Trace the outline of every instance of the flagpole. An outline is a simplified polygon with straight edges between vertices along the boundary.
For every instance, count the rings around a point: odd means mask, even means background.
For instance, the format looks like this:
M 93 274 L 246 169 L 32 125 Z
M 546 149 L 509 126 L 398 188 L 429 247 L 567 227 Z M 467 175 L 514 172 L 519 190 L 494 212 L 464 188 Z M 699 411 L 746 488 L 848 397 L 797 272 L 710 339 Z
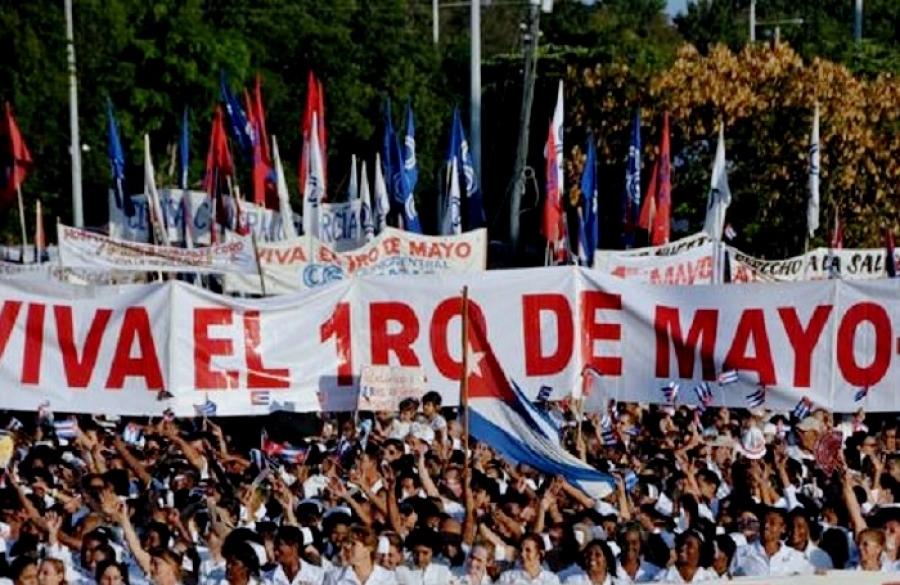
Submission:
M 468 395 L 468 358 L 469 350 L 468 337 L 469 315 L 468 286 L 464 286 L 462 290 L 461 315 L 461 348 L 462 352 L 461 357 L 460 398 L 461 415 L 463 424 L 463 450 L 467 457 L 469 452 L 469 419 L 468 404 L 469 400 Z
M 21 188 L 21 181 L 18 180 L 18 174 L 17 163 L 13 155 L 13 179 L 17 182 L 16 186 L 18 206 L 22 241 L 21 246 L 21 256 L 23 265 L 26 263 L 25 260 L 26 249 L 28 245 L 25 219 L 25 215 L 22 191 Z
M 261 261 L 255 231 L 251 229 L 251 240 L 257 265 L 257 269 L 260 282 L 261 292 L 263 297 L 267 296 L 263 269 Z

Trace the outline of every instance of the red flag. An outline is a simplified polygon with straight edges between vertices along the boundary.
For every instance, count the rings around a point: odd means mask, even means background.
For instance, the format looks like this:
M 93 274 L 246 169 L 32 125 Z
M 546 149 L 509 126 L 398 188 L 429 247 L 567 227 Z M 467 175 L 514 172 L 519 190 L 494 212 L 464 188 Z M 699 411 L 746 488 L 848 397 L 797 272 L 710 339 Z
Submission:
M 301 195 L 304 193 L 308 171 L 310 152 L 310 136 L 313 114 L 317 109 L 319 101 L 318 96 L 318 84 L 312 71 L 309 72 L 307 95 L 302 126 L 302 150 L 299 168 L 299 187 Z M 320 131 L 320 141 L 322 135 Z
M 227 143 L 223 119 L 222 108 L 217 106 L 212 125 L 204 181 L 204 189 L 213 199 L 216 210 L 215 215 L 215 222 L 226 226 L 228 222 L 227 209 L 222 198 L 220 181 L 226 177 L 233 176 L 234 165 Z M 215 242 L 216 230 L 211 228 L 211 239 Z
M 253 148 L 252 175 L 252 189 L 253 203 L 258 206 L 265 207 L 266 203 L 266 181 L 270 168 L 266 163 L 262 145 L 260 128 L 261 126 L 255 101 L 251 99 L 249 94 L 245 89 L 244 93 L 248 122 L 251 129 L 251 137 Z
M 324 101 L 324 89 L 321 80 L 317 80 L 317 102 L 316 107 L 319 143 L 320 146 L 324 185 L 327 185 L 327 152 L 325 112 Z M 323 201 L 327 199 L 327 190 L 323 187 Z
M 261 91 L 261 76 L 257 74 L 254 93 L 253 116 L 258 127 L 255 131 L 255 134 L 259 139 L 263 152 L 263 160 L 267 165 L 271 166 L 271 152 L 266 127 L 265 116 Z
M 31 155 L 21 136 L 18 126 L 12 114 L 10 104 L 6 102 L 3 123 L 0 127 L 0 210 L 4 209 L 15 201 L 17 192 L 32 166 L 33 162 Z
M 663 113 L 663 126 L 659 156 L 652 181 L 657 190 L 655 192 L 655 199 L 656 211 L 653 225 L 651 243 L 654 247 L 668 243 L 670 239 L 671 209 L 672 197 L 669 126 L 669 116 L 667 111 Z
M 654 224 L 655 216 L 657 212 L 656 205 L 656 199 L 655 194 L 657 190 L 657 179 L 659 160 L 657 160 L 654 166 L 649 185 L 641 207 L 640 215 L 638 223 L 639 227 L 651 233 Z
M 554 129 L 551 121 L 548 134 L 546 165 L 546 193 L 543 212 L 542 233 L 553 251 L 558 254 L 560 250 L 560 245 L 564 232 L 564 217 L 562 211 L 562 204 L 559 190 Z
M 843 224 L 839 216 L 835 216 L 835 224 L 830 245 L 831 248 L 836 249 L 843 249 Z

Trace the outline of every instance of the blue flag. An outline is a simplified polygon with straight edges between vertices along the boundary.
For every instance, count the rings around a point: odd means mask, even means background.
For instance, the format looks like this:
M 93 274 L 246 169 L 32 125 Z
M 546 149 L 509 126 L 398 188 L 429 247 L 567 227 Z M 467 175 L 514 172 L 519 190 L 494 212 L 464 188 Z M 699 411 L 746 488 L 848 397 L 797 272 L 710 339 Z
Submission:
M 417 183 L 418 175 L 418 168 L 416 154 L 415 129 L 413 111 L 410 103 L 408 101 L 407 106 L 407 123 L 403 157 L 405 173 L 410 192 L 414 192 Z
M 231 91 L 228 86 L 225 71 L 221 73 L 220 85 L 223 102 L 229 121 L 229 126 L 233 139 L 237 142 L 247 161 L 253 161 L 253 146 L 252 129 L 238 99 Z
M 476 229 L 484 226 L 486 222 L 482 201 L 482 196 L 475 172 L 473 160 L 457 108 L 456 115 L 456 122 L 459 133 L 459 145 L 460 151 L 459 155 L 462 162 L 462 167 L 465 180 L 467 216 L 467 226 L 468 230 Z
M 625 192 L 623 196 L 623 244 L 627 247 L 633 246 L 640 211 L 641 197 L 641 153 L 642 149 L 641 142 L 641 108 L 636 108 L 632 131 L 631 143 L 629 148 Z
M 183 114 L 179 146 L 180 167 L 179 170 L 179 187 L 182 189 L 188 189 L 189 150 L 189 113 L 188 108 L 186 105 Z
M 442 216 L 439 225 L 439 234 L 444 235 L 460 234 L 462 230 L 461 221 L 461 197 L 459 175 L 461 166 L 460 153 L 460 146 L 462 139 L 462 130 L 458 107 L 454 112 L 450 136 L 450 141 L 445 163 L 446 169 L 446 181 L 444 191 L 444 200 L 441 208 Z
M 581 205 L 583 240 L 579 243 L 584 249 L 583 256 L 587 266 L 593 266 L 594 251 L 598 248 L 599 239 L 598 194 L 597 171 L 596 150 L 593 135 L 588 135 L 587 150 L 585 166 L 582 174 L 580 187 L 582 192 Z
M 127 217 L 133 217 L 136 213 L 131 197 L 125 192 L 125 159 L 118 132 L 117 123 L 114 114 L 111 100 L 107 99 L 108 143 L 108 152 L 111 168 L 111 176 L 113 183 L 113 189 L 117 207 L 123 211 Z
M 394 202 L 402 206 L 405 230 L 414 233 L 422 233 L 415 205 L 415 200 L 406 175 L 403 155 L 398 137 L 392 126 L 390 102 L 388 102 L 386 111 L 384 144 L 385 158 L 384 165 L 389 178 L 389 189 Z

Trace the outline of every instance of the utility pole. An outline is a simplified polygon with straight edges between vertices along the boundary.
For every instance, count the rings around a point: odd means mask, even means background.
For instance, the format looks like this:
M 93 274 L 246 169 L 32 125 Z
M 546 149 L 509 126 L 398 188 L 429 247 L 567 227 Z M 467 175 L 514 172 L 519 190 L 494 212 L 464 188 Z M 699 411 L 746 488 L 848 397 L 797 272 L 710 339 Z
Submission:
M 537 51 L 539 35 L 540 0 L 531 0 L 528 15 L 528 21 L 523 38 L 525 59 L 523 87 L 523 94 L 521 106 L 518 144 L 514 172 L 512 179 L 510 205 L 510 244 L 512 254 L 517 254 L 519 248 L 520 214 L 521 203 L 525 190 L 525 171 L 529 149 L 530 118 L 534 95 L 537 67 Z
M 854 40 L 856 43 L 860 43 L 862 39 L 863 2 L 863 0 L 855 0 L 854 15 Z
M 439 44 L 440 36 L 440 23 L 439 4 L 439 0 L 432 0 L 433 34 L 433 42 L 435 45 Z
M 71 140 L 70 149 L 72 168 L 72 194 L 73 220 L 75 227 L 84 228 L 81 175 L 81 152 L 78 113 L 77 79 L 74 40 L 72 0 L 64 0 L 66 26 L 69 84 L 70 128 Z
M 751 43 L 756 43 L 756 0 L 751 0 L 750 4 L 749 21 L 749 38 Z
M 475 176 L 481 178 L 483 184 L 484 177 L 481 172 L 481 95 L 482 91 L 481 84 L 481 23 L 480 18 L 481 0 L 470 0 L 470 118 L 471 150 Z

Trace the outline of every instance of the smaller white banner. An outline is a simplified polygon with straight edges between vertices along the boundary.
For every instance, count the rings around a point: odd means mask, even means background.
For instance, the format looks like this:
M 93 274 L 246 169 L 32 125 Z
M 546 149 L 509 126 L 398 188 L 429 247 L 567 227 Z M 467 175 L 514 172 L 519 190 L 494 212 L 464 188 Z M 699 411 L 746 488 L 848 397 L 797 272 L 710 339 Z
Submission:
M 407 398 L 421 399 L 427 389 L 427 380 L 424 370 L 420 367 L 388 366 L 379 366 L 367 365 L 362 368 L 360 383 L 360 391 L 357 410 L 379 412 L 397 412 L 400 402 Z
M 318 208 L 319 226 L 319 237 L 321 241 L 339 252 L 347 251 L 358 247 L 364 243 L 364 235 L 361 230 L 360 217 L 361 201 L 357 199 L 352 201 L 337 203 L 321 203 Z
M 122 271 L 215 273 L 233 272 L 258 275 L 258 268 L 251 238 L 247 237 L 233 236 L 225 243 L 209 247 L 188 249 L 160 246 L 119 240 L 84 230 L 58 224 L 57 228 L 60 259 L 63 266 L 69 268 L 95 270 L 100 269 Z

